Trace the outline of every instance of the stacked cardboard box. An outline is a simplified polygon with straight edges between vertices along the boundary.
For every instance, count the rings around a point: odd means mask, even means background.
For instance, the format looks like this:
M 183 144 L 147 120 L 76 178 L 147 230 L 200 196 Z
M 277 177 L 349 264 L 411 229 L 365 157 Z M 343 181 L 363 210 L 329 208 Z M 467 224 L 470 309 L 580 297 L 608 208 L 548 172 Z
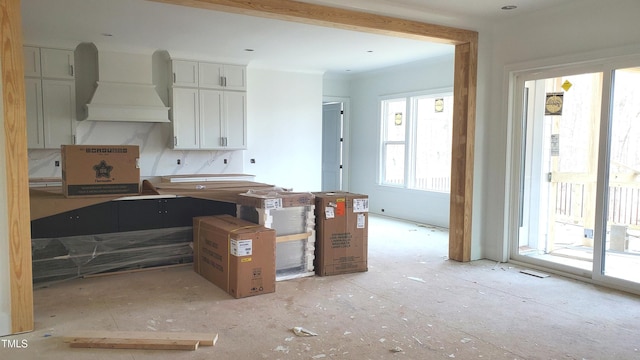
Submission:
M 276 277 L 278 281 L 314 275 L 315 231 L 314 196 L 310 193 L 300 193 L 272 189 L 268 190 L 254 190 L 237 196 L 237 216 L 242 219 L 263 225 L 276 231 L 276 270 Z
M 275 231 L 260 225 L 248 222 L 229 215 L 198 217 L 194 218 L 193 235 L 193 245 L 194 270 L 199 274 L 236 298 L 241 298 L 256 295 L 275 292 L 275 276 L 276 272 L 275 255 Z
M 140 194 L 139 146 L 135 145 L 61 145 L 62 179 L 63 193 L 66 197 L 87 196 L 98 196 L 119 194 L 126 195 Z
M 368 249 L 368 196 L 344 192 L 324 192 L 320 193 L 314 193 L 316 206 L 316 229 L 317 233 L 315 271 L 318 275 L 323 276 L 367 271 Z

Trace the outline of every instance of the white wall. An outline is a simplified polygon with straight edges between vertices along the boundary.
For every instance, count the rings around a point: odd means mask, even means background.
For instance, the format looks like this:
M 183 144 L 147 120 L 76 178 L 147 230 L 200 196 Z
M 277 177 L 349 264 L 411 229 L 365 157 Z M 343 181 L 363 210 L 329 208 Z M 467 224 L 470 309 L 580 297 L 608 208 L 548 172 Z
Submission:
M 249 67 L 247 71 L 248 85 L 248 149 L 245 154 L 245 173 L 256 175 L 256 181 L 272 184 L 282 187 L 291 188 L 295 191 L 321 191 L 322 107 L 322 73 L 305 73 L 253 68 Z M 255 164 L 250 164 L 250 159 L 255 159 Z
M 640 13 L 640 1 L 636 0 L 582 0 L 567 3 L 550 10 L 511 18 L 496 24 L 490 36 L 493 44 L 491 56 L 492 67 L 489 71 L 491 96 L 481 103 L 489 109 L 485 117 L 479 120 L 486 129 L 482 135 L 479 163 L 486 168 L 484 183 L 481 193 L 482 210 L 473 216 L 483 224 L 482 237 L 482 257 L 503 261 L 507 259 L 508 243 L 505 234 L 505 189 L 510 184 L 505 184 L 507 144 L 507 104 L 508 92 L 505 69 L 522 70 L 533 67 L 557 65 L 631 53 L 640 54 L 638 43 L 640 31 L 640 22 L 636 19 Z
M 4 194 L 0 198 L 0 295 L 0 336 L 11 334 L 11 295 L 9 245 L 8 222 L 8 211 L 6 198 L 7 190 L 6 157 L 4 151 L 0 151 L 0 194 Z M 0 149 L 5 149 L 4 113 L 2 95 L 2 81 L 0 81 Z
M 446 227 L 449 225 L 449 194 L 391 188 L 378 185 L 379 134 L 380 124 L 379 104 L 380 96 L 434 89 L 453 88 L 453 55 L 426 61 L 422 61 L 352 76 L 350 84 L 351 108 L 351 126 L 350 191 L 369 195 L 371 213 L 382 213 L 383 208 L 385 215 Z

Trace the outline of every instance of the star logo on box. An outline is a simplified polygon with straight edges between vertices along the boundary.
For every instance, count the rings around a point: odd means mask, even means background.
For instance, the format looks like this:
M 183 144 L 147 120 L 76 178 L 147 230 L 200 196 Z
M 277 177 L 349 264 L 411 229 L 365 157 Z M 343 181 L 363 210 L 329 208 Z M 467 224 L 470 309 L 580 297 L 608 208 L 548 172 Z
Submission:
M 113 166 L 108 165 L 103 159 L 99 164 L 93 166 L 93 170 L 97 171 L 96 172 L 96 178 L 110 178 L 110 174 L 113 169 Z

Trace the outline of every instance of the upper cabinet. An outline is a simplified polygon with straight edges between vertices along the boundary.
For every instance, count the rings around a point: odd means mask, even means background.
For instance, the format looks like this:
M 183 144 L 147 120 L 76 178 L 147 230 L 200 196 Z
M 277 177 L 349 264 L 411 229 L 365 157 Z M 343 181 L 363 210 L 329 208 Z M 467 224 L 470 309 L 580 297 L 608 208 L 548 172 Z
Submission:
M 24 71 L 26 77 L 41 77 L 40 54 L 40 49 L 36 47 L 23 47 L 24 59 Z
M 171 62 L 172 74 L 172 85 L 182 87 L 198 87 L 198 81 L 199 77 L 198 72 L 198 62 L 192 61 L 175 60 Z
M 212 89 L 231 90 L 246 91 L 246 67 L 237 65 L 233 65 L 212 63 L 205 63 L 201 62 L 199 65 L 199 87 Z
M 74 50 L 69 50 L 29 47 L 24 47 L 26 103 L 28 149 L 59 149 L 61 144 L 75 144 L 76 107 L 75 102 L 74 57 Z
M 183 60 L 172 60 L 172 85 L 179 87 L 192 87 L 212 89 L 242 91 L 246 91 L 246 67 L 241 65 L 224 64 Z
M 173 149 L 226 150 L 246 149 L 246 140 L 247 136 L 246 127 L 246 67 L 239 65 L 232 65 L 183 60 L 171 60 L 172 75 L 170 97 L 174 139 L 173 144 Z
M 74 58 L 74 52 L 70 50 L 43 48 L 40 49 L 41 63 L 41 75 L 43 78 L 75 80 Z

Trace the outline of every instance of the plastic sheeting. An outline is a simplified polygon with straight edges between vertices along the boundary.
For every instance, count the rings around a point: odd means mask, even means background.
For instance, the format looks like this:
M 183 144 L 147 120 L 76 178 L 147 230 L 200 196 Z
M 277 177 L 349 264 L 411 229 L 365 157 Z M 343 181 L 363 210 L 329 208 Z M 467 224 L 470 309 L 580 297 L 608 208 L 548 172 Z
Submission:
M 191 246 L 193 232 L 191 227 L 180 227 L 137 231 L 66 237 L 32 239 L 33 277 L 34 284 L 42 286 L 54 282 L 72 279 L 98 273 L 193 262 L 193 252 Z

